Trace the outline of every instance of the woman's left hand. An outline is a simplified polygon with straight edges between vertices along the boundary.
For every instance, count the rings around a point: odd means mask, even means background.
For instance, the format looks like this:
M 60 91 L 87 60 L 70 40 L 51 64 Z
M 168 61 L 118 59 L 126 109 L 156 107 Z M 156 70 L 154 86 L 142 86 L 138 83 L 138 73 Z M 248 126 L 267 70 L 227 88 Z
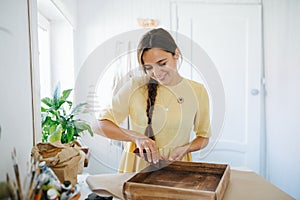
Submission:
M 173 150 L 170 155 L 168 159 L 168 160 L 173 161 L 181 161 L 182 159 L 187 153 L 199 150 L 207 146 L 209 139 L 204 137 L 198 136 L 192 141 L 192 142 L 183 146 L 178 147 Z
M 182 147 L 178 147 L 173 150 L 168 159 L 170 161 L 181 161 L 184 156 L 188 153 L 188 146 L 180 146 Z

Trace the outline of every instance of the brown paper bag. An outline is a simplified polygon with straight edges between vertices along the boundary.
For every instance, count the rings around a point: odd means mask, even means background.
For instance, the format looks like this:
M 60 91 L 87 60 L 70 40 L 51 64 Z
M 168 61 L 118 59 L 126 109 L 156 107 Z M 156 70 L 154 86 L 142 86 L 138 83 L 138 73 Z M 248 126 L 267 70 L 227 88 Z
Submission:
M 85 154 L 81 152 L 81 150 L 79 146 L 73 143 L 73 144 L 67 143 L 69 144 L 62 144 L 59 142 L 52 143 L 48 142 L 43 143 L 39 143 L 32 148 L 31 156 L 32 155 L 35 161 L 39 160 L 40 162 L 45 161 L 48 166 L 52 169 L 60 181 L 61 182 L 68 180 L 74 185 L 77 183 L 77 175 L 83 167 L 84 158 Z

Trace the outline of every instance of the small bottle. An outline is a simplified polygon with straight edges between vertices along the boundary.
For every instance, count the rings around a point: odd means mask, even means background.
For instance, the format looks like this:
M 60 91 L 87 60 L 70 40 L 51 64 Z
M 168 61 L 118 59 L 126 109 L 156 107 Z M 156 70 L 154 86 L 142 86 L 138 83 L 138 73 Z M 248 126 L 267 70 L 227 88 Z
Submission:
M 54 180 L 52 181 L 60 182 L 58 178 L 51 168 L 47 165 L 45 161 L 42 161 L 39 165 L 41 173 L 45 173 L 49 175 L 50 175 L 50 177 Z
M 72 190 L 72 185 L 70 181 L 64 181 L 61 187 L 61 200 L 66 200 L 70 198 Z
M 71 192 L 72 188 L 72 185 L 70 181 L 66 180 L 67 181 L 64 181 L 61 188 L 62 188 L 61 191 L 64 192 Z
M 50 176 L 47 174 L 43 173 L 39 175 L 38 178 L 38 183 L 41 185 L 48 185 L 50 182 Z
M 58 193 L 57 192 L 54 188 L 50 188 L 47 192 L 47 199 L 50 200 L 58 200 L 59 198 L 58 197 Z

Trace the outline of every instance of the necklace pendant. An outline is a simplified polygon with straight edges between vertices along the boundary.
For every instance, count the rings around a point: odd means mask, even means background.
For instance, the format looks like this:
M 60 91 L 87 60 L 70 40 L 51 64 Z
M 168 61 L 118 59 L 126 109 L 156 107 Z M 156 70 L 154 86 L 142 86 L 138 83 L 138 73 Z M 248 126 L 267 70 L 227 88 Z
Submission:
M 179 104 L 182 104 L 184 102 L 184 98 L 183 97 L 179 97 L 177 100 Z

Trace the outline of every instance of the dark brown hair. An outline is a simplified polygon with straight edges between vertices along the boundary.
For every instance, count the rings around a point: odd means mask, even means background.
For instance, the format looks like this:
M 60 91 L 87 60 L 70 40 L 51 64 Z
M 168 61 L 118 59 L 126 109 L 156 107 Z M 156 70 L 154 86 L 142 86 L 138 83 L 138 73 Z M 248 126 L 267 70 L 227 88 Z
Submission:
M 157 28 L 159 29 L 153 29 L 146 33 L 142 38 L 139 43 L 137 51 L 138 60 L 140 64 L 144 64 L 142 58 L 144 52 L 152 48 L 159 48 L 166 51 L 171 53 L 174 55 L 177 48 L 177 44 L 175 42 L 173 38 L 169 32 L 161 28 Z
M 177 48 L 177 46 L 173 38 L 169 32 L 161 28 L 157 28 L 159 29 L 153 29 L 148 32 L 144 35 L 140 41 L 138 46 L 137 53 L 139 64 L 143 66 L 144 62 L 143 61 L 143 53 L 148 50 L 152 48 L 159 48 L 166 51 L 171 53 L 174 55 Z M 147 127 L 145 131 L 145 135 L 154 140 L 156 140 L 155 139 L 152 127 L 152 118 L 155 101 L 157 93 L 158 83 L 157 81 L 151 78 L 150 79 L 147 85 L 148 93 L 147 105 L 146 112 L 147 113 L 148 123 Z M 144 67 L 143 69 L 146 74 L 146 71 Z

